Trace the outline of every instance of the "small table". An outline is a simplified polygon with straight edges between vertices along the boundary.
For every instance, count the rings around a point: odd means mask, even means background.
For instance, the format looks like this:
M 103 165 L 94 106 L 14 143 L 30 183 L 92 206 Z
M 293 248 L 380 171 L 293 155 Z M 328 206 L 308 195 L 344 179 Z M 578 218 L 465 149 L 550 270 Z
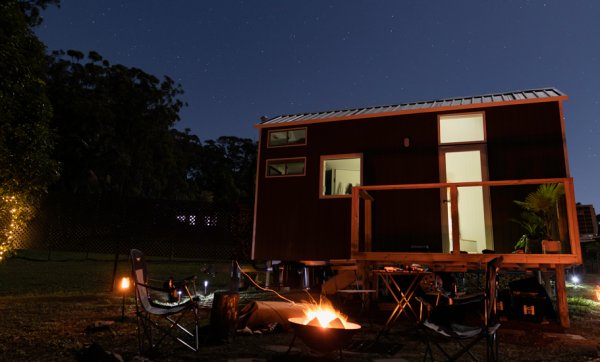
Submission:
M 395 301 L 396 305 L 386 322 L 383 329 L 379 333 L 378 337 L 387 332 L 400 316 L 403 313 L 410 318 L 409 311 L 418 322 L 419 318 L 417 314 L 410 303 L 413 297 L 421 279 L 426 275 L 431 274 L 431 272 L 423 271 L 396 271 L 374 270 L 373 273 L 376 277 L 376 285 L 379 285 L 378 280 L 381 280 Z M 398 282 L 400 278 L 405 279 L 409 279 L 408 286 L 403 289 Z
M 357 294 L 361 296 L 361 308 L 360 312 L 361 314 L 366 311 L 368 312 L 369 310 L 369 295 L 372 293 L 376 293 L 377 291 L 378 290 L 370 289 L 340 289 L 342 290 L 337 290 L 337 293 L 340 293 L 352 295 L 357 295 Z

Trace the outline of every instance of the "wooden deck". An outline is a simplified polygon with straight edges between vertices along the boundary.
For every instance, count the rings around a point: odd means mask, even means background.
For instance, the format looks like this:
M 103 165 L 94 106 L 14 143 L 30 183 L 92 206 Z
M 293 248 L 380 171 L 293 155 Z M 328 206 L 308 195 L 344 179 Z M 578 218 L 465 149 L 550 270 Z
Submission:
M 566 328 L 570 325 L 566 295 L 565 276 L 565 267 L 582 264 L 582 259 L 572 178 L 554 178 L 547 179 L 495 181 L 398 185 L 386 185 L 354 187 L 352 192 L 351 237 L 351 258 L 365 267 L 371 263 L 406 264 L 414 263 L 424 265 L 435 271 L 450 271 L 459 272 L 485 269 L 485 264 L 494 257 L 501 255 L 505 258 L 502 266 L 502 270 L 531 270 L 554 271 L 556 278 L 556 288 L 557 302 L 561 325 Z M 368 191 L 405 190 L 436 189 L 446 188 L 450 190 L 451 199 L 457 199 L 458 187 L 475 186 L 482 186 L 486 187 L 520 185 L 534 185 L 544 183 L 563 183 L 565 188 L 566 216 L 570 254 L 528 254 L 522 253 L 496 254 L 466 254 L 460 252 L 460 241 L 458 217 L 458 203 L 451 203 L 452 227 L 453 232 L 451 238 L 453 253 L 393 252 L 372 251 L 373 234 L 372 225 L 372 209 L 375 201 Z M 361 236 L 361 225 L 363 232 Z

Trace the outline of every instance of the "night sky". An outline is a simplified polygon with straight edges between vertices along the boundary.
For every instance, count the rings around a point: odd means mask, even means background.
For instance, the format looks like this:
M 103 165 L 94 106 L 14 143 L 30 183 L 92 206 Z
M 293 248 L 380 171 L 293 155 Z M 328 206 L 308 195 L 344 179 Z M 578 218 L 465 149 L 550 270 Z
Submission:
M 59 49 L 95 50 L 111 62 L 139 68 L 157 76 L 168 75 L 183 86 L 188 106 L 181 113 L 180 129 L 189 128 L 204 141 L 226 135 L 257 139 L 258 133 L 254 126 L 262 115 L 268 116 L 401 103 L 554 86 L 570 96 L 564 105 L 571 174 L 575 178 L 576 200 L 584 204 L 593 204 L 600 213 L 599 161 L 600 154 L 600 1 L 365 1 L 344 0 L 280 1 L 270 0 L 241 1 L 63 0 L 61 8 L 51 7 L 43 13 L 44 23 L 35 30 L 49 51 Z

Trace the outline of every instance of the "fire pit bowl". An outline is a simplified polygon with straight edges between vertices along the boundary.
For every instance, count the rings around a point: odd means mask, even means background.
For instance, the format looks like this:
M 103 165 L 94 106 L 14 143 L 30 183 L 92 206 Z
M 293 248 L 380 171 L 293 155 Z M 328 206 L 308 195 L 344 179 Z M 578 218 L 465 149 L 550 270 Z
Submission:
M 307 346 L 317 351 L 325 353 L 331 352 L 336 350 L 340 350 L 349 343 L 352 337 L 361 327 L 359 324 L 346 322 L 346 328 L 323 327 L 305 324 L 305 318 L 288 318 L 295 332 L 295 338 L 296 336 L 302 340 Z

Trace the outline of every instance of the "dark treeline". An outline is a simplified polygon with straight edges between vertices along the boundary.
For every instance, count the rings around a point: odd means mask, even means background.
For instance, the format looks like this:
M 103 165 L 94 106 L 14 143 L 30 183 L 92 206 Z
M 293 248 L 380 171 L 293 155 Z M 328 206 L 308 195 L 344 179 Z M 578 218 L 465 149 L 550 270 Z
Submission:
M 52 193 L 109 197 L 131 197 L 178 200 L 200 200 L 222 207 L 250 202 L 253 196 L 257 146 L 254 140 L 229 136 L 203 142 L 188 129 L 181 131 L 175 128 L 181 108 L 185 106 L 180 97 L 183 93 L 182 87 L 167 76 L 160 79 L 137 68 L 111 63 L 95 51 L 83 52 L 76 50 L 47 52 L 30 28 L 41 23 L 40 11 L 48 5 L 59 5 L 59 0 L 10 0 L 2 4 L 0 51 L 1 56 L 0 115 L 2 124 L 0 165 L 3 188 L 12 181 L 37 179 L 36 190 L 47 189 Z

